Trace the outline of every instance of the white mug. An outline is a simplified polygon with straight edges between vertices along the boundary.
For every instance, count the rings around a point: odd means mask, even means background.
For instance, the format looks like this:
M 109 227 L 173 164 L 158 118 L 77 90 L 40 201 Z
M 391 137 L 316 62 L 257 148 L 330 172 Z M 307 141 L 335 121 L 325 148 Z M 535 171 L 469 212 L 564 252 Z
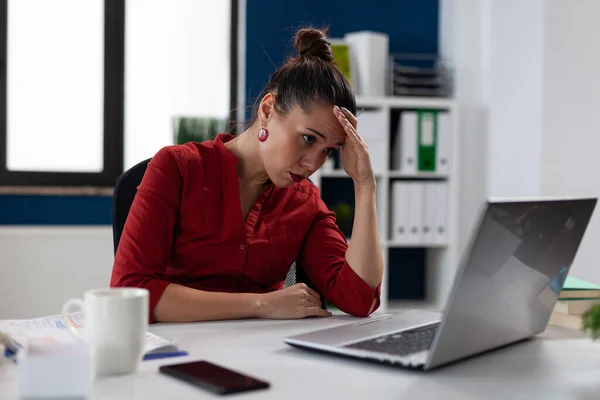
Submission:
M 84 299 L 71 299 L 66 302 L 62 309 L 64 324 L 75 337 L 90 344 L 92 352 L 95 372 L 95 376 L 112 375 L 122 375 L 136 372 L 143 357 L 146 333 L 148 326 L 149 304 L 149 293 L 147 289 L 133 288 L 108 288 L 85 291 Z M 71 309 L 75 304 L 84 310 L 84 325 L 82 334 L 77 330 L 69 316 Z

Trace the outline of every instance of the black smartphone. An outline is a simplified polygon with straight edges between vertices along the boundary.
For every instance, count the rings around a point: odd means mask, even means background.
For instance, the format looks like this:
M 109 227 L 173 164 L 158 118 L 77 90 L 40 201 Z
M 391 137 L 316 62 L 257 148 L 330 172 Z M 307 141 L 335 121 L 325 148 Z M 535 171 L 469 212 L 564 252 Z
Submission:
M 269 388 L 269 383 L 212 363 L 207 361 L 196 361 L 187 363 L 159 366 L 159 372 L 182 380 L 196 386 L 218 394 L 227 394 Z

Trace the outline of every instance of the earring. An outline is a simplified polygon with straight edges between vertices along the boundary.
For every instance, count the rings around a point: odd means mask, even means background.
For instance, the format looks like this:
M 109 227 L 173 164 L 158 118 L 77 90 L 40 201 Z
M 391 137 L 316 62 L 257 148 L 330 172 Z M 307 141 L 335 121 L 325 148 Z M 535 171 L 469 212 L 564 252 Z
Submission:
M 261 127 L 258 133 L 258 137 L 259 141 L 264 142 L 267 140 L 268 134 L 267 130 L 263 127 Z

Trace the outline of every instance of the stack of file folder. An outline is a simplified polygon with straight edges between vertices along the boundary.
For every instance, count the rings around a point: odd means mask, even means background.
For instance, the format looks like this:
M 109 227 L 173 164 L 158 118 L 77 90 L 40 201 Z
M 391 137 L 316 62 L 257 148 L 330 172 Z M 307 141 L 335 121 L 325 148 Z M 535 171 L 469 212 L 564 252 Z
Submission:
M 452 130 L 450 114 L 446 111 L 425 109 L 427 110 L 404 110 L 400 113 L 392 153 L 392 169 L 408 175 L 420 173 L 434 173 L 443 176 L 448 174 L 450 170 L 452 141 Z
M 436 54 L 410 54 L 392 53 L 389 57 L 389 93 L 394 96 L 424 96 L 447 97 L 452 95 L 451 75 L 449 69 Z
M 431 245 L 447 245 L 447 198 L 448 184 L 444 182 L 402 181 L 392 181 L 391 188 L 392 201 L 391 206 L 392 220 L 391 233 L 391 239 L 394 244 L 404 245 L 424 246 Z

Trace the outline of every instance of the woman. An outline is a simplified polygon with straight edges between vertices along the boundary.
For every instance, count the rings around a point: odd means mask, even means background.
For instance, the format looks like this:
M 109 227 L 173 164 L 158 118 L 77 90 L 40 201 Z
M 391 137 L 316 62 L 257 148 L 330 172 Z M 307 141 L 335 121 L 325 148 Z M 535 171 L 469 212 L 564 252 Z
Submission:
M 257 100 L 249 128 L 237 136 L 221 134 L 213 141 L 170 146 L 161 149 L 150 162 L 127 219 L 114 262 L 111 286 L 146 287 L 150 293 L 150 322 L 178 322 L 246 318 L 298 318 L 330 315 L 321 305 L 318 293 L 301 283 L 282 290 L 284 278 L 295 260 L 302 267 L 318 291 L 341 310 L 356 316 L 366 316 L 377 309 L 383 268 L 376 213 L 376 184 L 366 145 L 357 133 L 356 106 L 350 85 L 333 62 L 333 54 L 324 32 L 314 29 L 301 29 L 294 38 L 298 54 L 275 72 Z M 317 187 L 305 179 L 323 165 L 329 154 L 340 146 L 343 167 L 353 180 L 355 189 L 355 213 L 352 239 L 349 245 L 335 223 L 335 214 L 329 211 L 321 199 Z

